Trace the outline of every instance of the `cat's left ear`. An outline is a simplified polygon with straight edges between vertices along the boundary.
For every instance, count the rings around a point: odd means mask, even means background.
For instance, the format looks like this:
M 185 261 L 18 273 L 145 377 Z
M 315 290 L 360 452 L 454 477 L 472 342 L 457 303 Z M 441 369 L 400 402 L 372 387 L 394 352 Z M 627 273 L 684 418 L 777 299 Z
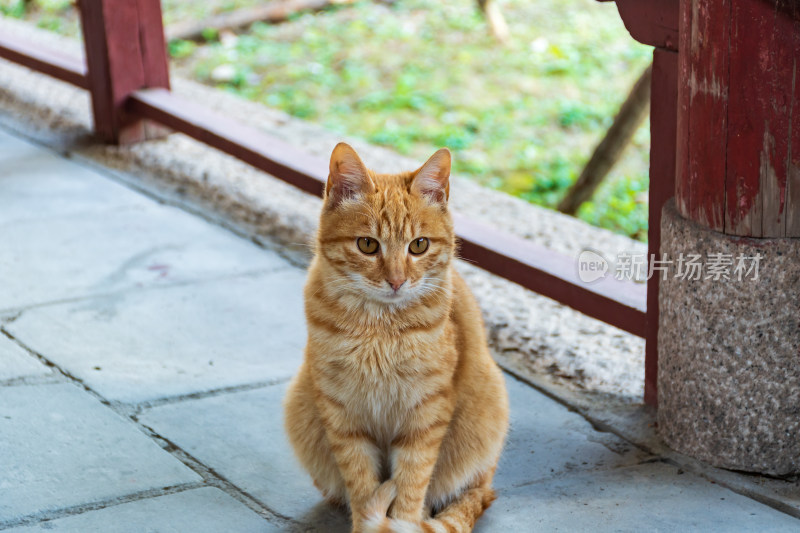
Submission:
M 438 203 L 446 204 L 449 197 L 449 180 L 451 168 L 451 156 L 450 151 L 446 148 L 442 148 L 432 155 L 424 165 L 415 173 L 411 187 L 412 192 L 421 196 L 426 197 Z
M 353 148 L 345 143 L 338 143 L 332 153 L 330 163 L 330 171 L 326 187 L 325 199 L 328 205 L 336 206 L 345 200 L 363 194 L 372 192 L 374 188 L 367 169 Z

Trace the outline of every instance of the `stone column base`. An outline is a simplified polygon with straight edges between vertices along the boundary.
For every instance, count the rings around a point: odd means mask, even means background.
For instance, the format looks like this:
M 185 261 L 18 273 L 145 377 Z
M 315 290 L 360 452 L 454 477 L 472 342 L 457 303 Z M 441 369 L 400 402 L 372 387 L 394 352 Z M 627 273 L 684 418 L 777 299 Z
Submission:
M 660 315 L 658 341 L 658 420 L 660 433 L 668 445 L 678 451 L 720 467 L 776 475 L 800 474 L 800 239 L 752 239 L 729 236 L 709 230 L 681 217 L 672 200 L 665 205 L 662 217 L 661 249 L 672 263 L 660 285 Z M 700 279 L 680 276 L 688 270 L 689 254 L 700 254 L 703 267 Z M 758 261 L 757 280 L 753 272 L 735 271 L 740 257 L 755 257 L 760 254 L 760 260 L 743 260 L 745 269 Z M 715 263 L 724 274 L 728 257 L 727 278 L 712 271 Z

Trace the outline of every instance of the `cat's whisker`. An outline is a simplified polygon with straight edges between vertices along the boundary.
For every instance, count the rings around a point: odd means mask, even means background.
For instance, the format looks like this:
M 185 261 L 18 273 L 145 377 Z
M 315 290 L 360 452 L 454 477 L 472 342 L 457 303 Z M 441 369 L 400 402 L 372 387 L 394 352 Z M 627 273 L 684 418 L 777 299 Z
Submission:
M 342 276 L 328 280 L 326 283 L 320 285 L 320 287 L 313 293 L 311 295 L 312 298 L 324 289 L 329 290 L 333 289 L 337 291 L 341 287 L 337 287 L 337 283 L 340 286 L 344 283 L 353 281 L 348 277 Z

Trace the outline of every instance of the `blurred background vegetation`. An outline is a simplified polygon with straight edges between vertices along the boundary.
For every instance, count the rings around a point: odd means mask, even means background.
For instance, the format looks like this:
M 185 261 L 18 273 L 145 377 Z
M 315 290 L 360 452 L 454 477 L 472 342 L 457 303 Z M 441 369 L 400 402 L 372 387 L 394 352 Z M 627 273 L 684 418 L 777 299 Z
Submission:
M 650 49 L 633 41 L 623 26 L 614 5 L 587 0 L 497 0 L 510 28 L 510 37 L 504 45 L 493 38 L 475 0 L 426 1 L 420 0 L 360 0 L 311 13 L 300 13 L 279 24 L 256 23 L 244 30 L 233 32 L 208 28 L 200 42 L 177 40 L 168 43 L 174 71 L 350 136 L 360 137 L 423 161 L 437 147 L 446 146 L 454 152 L 456 172 L 491 187 L 543 206 L 554 207 L 575 180 L 637 78 L 652 58 Z M 624 155 L 590 201 L 583 204 L 576 216 L 590 223 L 645 241 L 647 228 L 649 128 L 645 120 Z M 80 33 L 77 14 L 70 0 L 0 0 L 0 14 L 27 19 L 46 29 L 76 36 Z M 162 0 L 165 25 L 255 5 L 259 0 Z

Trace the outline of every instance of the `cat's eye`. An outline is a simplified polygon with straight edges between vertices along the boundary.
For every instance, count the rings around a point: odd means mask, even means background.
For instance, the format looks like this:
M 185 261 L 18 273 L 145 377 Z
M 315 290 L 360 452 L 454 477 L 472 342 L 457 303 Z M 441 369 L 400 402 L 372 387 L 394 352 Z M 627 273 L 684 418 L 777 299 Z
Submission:
M 409 250 L 412 254 L 417 255 L 424 253 L 428 249 L 429 243 L 429 239 L 422 237 L 415 240 L 411 242 L 409 246 Z
M 366 254 L 373 254 L 377 252 L 379 247 L 378 241 L 374 239 L 366 237 L 361 237 L 357 239 L 357 245 L 360 251 Z

